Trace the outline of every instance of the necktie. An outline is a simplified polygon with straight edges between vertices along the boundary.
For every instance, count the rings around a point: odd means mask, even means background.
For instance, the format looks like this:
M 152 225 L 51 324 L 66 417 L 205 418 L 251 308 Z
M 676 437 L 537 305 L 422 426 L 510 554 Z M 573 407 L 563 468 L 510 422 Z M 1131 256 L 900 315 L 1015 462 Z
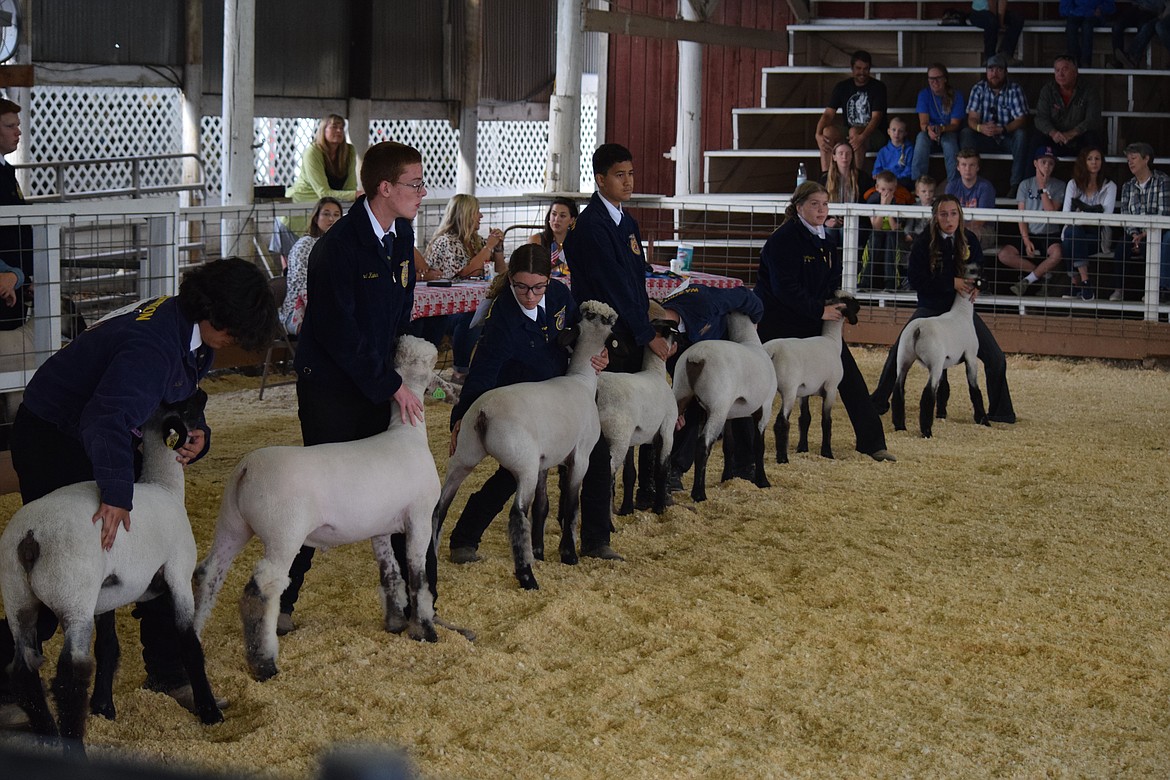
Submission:
M 390 260 L 392 257 L 393 244 L 395 236 L 394 233 L 386 232 L 382 238 L 382 242 L 386 255 L 386 259 Z

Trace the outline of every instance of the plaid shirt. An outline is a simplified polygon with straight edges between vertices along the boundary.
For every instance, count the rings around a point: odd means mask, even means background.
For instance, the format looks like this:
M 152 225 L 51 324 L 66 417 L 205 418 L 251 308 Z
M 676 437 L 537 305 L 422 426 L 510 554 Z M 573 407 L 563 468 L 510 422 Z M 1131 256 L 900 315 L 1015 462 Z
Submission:
M 1018 82 L 1009 80 L 997 94 L 993 91 L 986 79 L 978 82 L 971 91 L 967 105 L 967 113 L 976 113 L 979 117 L 979 123 L 987 123 L 994 122 L 1003 125 L 1007 125 L 1018 117 L 1027 115 L 1029 111 L 1026 95 Z
M 1155 170 L 1143 189 L 1138 186 L 1136 178 L 1132 178 L 1123 185 L 1118 201 L 1120 214 L 1133 215 L 1170 215 L 1170 176 L 1163 172 Z M 1131 235 L 1142 232 L 1142 228 L 1129 227 L 1126 231 Z

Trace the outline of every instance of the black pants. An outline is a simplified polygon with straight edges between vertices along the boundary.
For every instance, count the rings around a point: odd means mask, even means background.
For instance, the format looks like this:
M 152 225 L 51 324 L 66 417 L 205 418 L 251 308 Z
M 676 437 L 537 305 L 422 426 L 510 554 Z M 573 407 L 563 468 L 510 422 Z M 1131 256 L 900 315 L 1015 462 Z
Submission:
M 27 504 L 63 486 L 93 480 L 93 469 L 81 442 L 59 431 L 55 425 L 34 415 L 23 405 L 19 408 L 13 428 L 11 446 L 13 465 L 18 475 L 23 503 Z M 186 684 L 187 678 L 182 666 L 172 602 L 169 598 L 161 597 L 137 603 L 132 615 L 139 619 L 143 659 L 147 675 L 147 686 L 156 690 L 166 690 Z M 6 669 L 13 659 L 14 643 L 8 621 L 0 621 L 0 679 L 6 680 Z M 44 642 L 56 631 L 58 620 L 49 610 L 42 608 L 38 621 L 38 642 Z M 131 436 L 131 446 L 135 446 L 135 478 L 141 473 L 141 454 L 137 447 L 138 441 Z
M 977 312 L 974 316 L 974 324 L 979 346 L 977 356 L 983 363 L 986 377 L 988 404 L 988 416 L 993 422 L 1014 423 L 1016 419 L 1006 377 L 1006 359 L 994 336 Z M 890 348 L 879 380 L 872 397 L 874 403 L 883 408 L 887 406 L 896 381 L 898 340 Z M 918 307 L 911 316 L 910 321 L 923 317 L 939 316 L 943 311 Z M 947 378 L 944 372 L 943 382 Z
M 311 446 L 319 444 L 355 441 L 384 432 L 389 426 L 392 410 L 390 402 L 373 403 L 359 392 L 322 386 L 299 378 L 297 383 L 298 411 L 304 446 Z M 302 546 L 289 571 L 290 583 L 280 597 L 280 611 L 287 614 L 292 613 L 305 577 L 311 566 L 314 551 L 312 547 Z M 407 577 L 405 534 L 394 534 L 391 538 L 391 545 L 403 577 Z M 428 550 L 426 565 L 427 578 L 433 594 L 437 597 L 437 560 L 433 543 Z M 393 482 L 394 474 L 387 474 L 387 479 Z
M 468 547 L 477 548 L 484 533 L 496 516 L 501 512 L 516 489 L 516 482 L 511 473 L 500 466 L 495 473 L 486 480 L 483 486 L 469 498 L 452 532 L 449 543 L 451 548 Z M 539 540 L 533 539 L 534 544 L 539 544 Z

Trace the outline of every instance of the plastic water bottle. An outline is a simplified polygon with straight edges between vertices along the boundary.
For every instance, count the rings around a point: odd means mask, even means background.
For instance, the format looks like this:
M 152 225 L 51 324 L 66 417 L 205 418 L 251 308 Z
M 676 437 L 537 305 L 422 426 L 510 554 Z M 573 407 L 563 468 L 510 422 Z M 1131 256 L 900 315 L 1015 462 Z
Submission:
M 490 283 L 494 278 L 496 273 L 495 267 L 494 254 L 484 266 L 484 279 Z
M 799 188 L 807 180 L 807 176 L 805 163 L 799 163 L 796 178 L 796 187 Z

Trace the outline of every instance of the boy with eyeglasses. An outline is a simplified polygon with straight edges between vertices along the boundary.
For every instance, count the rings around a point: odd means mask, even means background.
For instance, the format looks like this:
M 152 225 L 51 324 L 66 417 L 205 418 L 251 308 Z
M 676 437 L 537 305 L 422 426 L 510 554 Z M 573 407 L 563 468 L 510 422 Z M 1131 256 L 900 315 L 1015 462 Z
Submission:
M 416 149 L 399 143 L 383 142 L 370 147 L 362 163 L 361 181 L 364 192 L 314 247 L 308 261 L 307 296 L 314 304 L 306 309 L 294 362 L 297 375 L 298 412 L 304 445 L 361 440 L 387 430 L 395 403 L 402 420 L 413 425 L 423 423 L 423 402 L 406 387 L 393 365 L 398 336 L 406 331 L 412 314 L 415 279 L 415 244 L 412 222 L 426 193 L 421 156 Z M 290 582 L 281 599 L 276 633 L 283 635 L 293 630 L 292 612 L 315 549 L 303 546 L 289 571 Z M 400 567 L 406 571 L 404 534 L 390 537 Z M 431 589 L 435 592 L 435 562 L 433 549 L 428 555 L 427 572 Z

